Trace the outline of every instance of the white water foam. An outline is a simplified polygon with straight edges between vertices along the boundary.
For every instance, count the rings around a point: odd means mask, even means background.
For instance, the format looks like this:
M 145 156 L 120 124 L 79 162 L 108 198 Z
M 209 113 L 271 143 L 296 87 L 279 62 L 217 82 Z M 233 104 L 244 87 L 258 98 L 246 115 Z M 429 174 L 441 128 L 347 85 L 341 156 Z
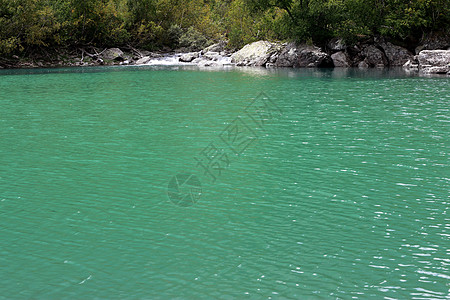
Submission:
M 191 62 L 180 62 L 179 59 L 183 54 L 169 55 L 157 58 L 153 58 L 143 65 L 148 66 L 197 66 L 195 65 L 210 67 L 210 66 L 215 67 L 231 66 L 235 65 L 231 61 L 231 57 L 219 56 L 217 60 L 209 60 L 205 58 L 202 59 L 201 55 L 198 57 L 202 60 L 197 59 L 197 63 Z
M 178 54 L 176 55 L 170 55 L 158 58 L 155 58 L 150 60 L 145 64 L 143 65 L 165 66 L 184 65 L 196 65 L 192 63 L 179 62 L 179 57 L 182 56 Z

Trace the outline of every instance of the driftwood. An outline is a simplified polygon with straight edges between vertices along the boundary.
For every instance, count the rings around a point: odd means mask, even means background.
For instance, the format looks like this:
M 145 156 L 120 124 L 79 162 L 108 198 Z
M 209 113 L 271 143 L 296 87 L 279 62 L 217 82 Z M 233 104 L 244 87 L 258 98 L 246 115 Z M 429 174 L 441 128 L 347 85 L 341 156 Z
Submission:
M 99 53 L 98 53 L 96 48 L 94 47 L 92 47 L 92 49 L 95 53 L 96 54 L 92 54 L 88 52 L 85 48 L 78 48 L 81 52 L 81 58 L 80 62 L 83 62 L 84 58 L 84 54 L 85 55 L 92 58 L 94 60 L 95 60 L 101 64 L 103 64 L 103 59 L 99 56 L 101 56 L 103 52 L 107 50 L 107 48 L 106 48 L 102 51 Z
M 145 56 L 146 55 L 144 55 L 138 50 L 130 45 L 128 45 L 127 48 L 131 50 L 131 51 L 139 56 L 139 58 L 141 58 Z
M 91 58 L 96 60 L 101 59 L 100 57 L 103 52 L 107 50 L 107 48 L 106 48 L 102 51 L 99 54 L 94 46 L 92 49 L 95 53 L 96 54 L 92 54 L 88 52 L 85 48 L 78 48 L 81 52 L 81 63 L 84 59 L 84 55 L 91 57 Z

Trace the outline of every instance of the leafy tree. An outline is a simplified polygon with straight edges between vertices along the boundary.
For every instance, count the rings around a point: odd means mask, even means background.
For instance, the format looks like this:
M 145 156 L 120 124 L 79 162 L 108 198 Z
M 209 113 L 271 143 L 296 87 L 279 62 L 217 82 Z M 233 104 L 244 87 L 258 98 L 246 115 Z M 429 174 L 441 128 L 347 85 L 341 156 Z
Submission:
M 322 44 L 334 36 L 343 37 L 350 41 L 361 35 L 371 36 L 380 35 L 400 40 L 418 40 L 423 36 L 431 32 L 440 31 L 450 34 L 450 1 L 446 0 L 0 0 L 0 55 L 25 54 L 61 47 L 76 47 L 90 45 L 101 47 L 128 45 L 151 49 L 184 47 L 197 50 L 213 40 L 228 38 L 230 47 L 237 48 L 247 43 L 261 39 L 306 41 Z
M 128 34 L 125 28 L 126 13 L 122 11 L 118 11 L 118 4 L 113 0 L 70 0 L 70 27 L 74 43 L 79 44 L 91 44 L 108 46 L 119 45 L 127 40 Z
M 45 1 L 33 0 L 24 0 L 16 1 L 0 0 L 0 54 L 6 54 L 19 51 L 24 51 L 28 46 L 42 47 L 55 46 L 62 42 L 63 38 L 58 34 L 62 24 L 57 19 L 53 7 Z

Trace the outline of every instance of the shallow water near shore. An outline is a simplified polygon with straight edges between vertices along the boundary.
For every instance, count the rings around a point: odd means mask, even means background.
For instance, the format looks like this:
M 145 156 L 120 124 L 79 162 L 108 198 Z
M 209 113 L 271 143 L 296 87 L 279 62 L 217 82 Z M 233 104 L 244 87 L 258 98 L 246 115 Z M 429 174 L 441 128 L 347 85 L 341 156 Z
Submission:
M 106 67 L 0 71 L 0 257 L 1 297 L 23 299 L 95 298 L 268 299 L 368 299 L 448 299 L 449 295 L 449 162 L 450 80 L 446 77 L 420 77 L 405 74 L 401 70 L 224 68 L 166 67 L 143 66 L 139 67 Z

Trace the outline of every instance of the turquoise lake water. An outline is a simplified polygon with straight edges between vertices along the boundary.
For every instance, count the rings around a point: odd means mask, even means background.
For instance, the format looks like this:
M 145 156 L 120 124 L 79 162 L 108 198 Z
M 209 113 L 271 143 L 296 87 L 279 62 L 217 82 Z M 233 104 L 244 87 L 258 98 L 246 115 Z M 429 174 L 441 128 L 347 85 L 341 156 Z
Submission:
M 450 267 L 449 166 L 450 79 L 446 77 L 418 77 L 387 70 L 272 70 L 249 68 L 215 70 L 175 67 L 101 67 L 103 68 L 0 71 L 0 298 L 9 299 L 175 299 L 450 299 Z

